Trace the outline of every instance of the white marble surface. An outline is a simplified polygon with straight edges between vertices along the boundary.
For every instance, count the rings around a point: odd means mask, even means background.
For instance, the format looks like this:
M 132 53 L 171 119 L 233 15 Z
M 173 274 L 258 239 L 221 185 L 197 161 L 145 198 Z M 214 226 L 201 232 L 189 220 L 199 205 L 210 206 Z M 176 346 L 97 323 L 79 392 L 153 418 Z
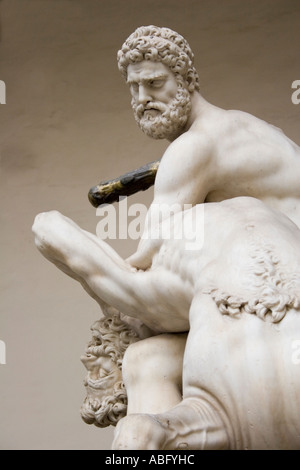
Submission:
M 81 229 L 69 219 L 54 211 L 37 215 L 33 228 L 37 247 L 45 257 L 65 273 L 80 282 L 84 288 L 100 305 L 103 301 L 127 315 L 141 320 L 156 333 L 189 332 L 185 348 L 182 334 L 171 339 L 171 355 L 169 336 L 155 336 L 133 343 L 134 350 L 124 362 L 124 377 L 130 410 L 129 415 L 118 422 L 113 449 L 298 449 L 300 445 L 299 432 L 300 404 L 297 393 L 300 382 L 299 368 L 292 362 L 292 346 L 300 334 L 300 229 L 280 211 L 271 210 L 258 199 L 242 197 L 215 203 L 196 206 L 185 214 L 183 219 L 178 212 L 174 217 L 174 223 L 191 225 L 196 220 L 200 227 L 205 226 L 203 247 L 193 250 L 186 250 L 186 240 L 163 239 L 157 242 L 151 269 L 136 271 L 107 247 L 105 243 Z M 182 385 L 179 381 L 182 369 Z
M 84 395 L 82 384 L 85 372 L 79 358 L 89 338 L 89 327 L 99 317 L 99 308 L 76 284 L 44 261 L 33 245 L 31 227 L 35 214 L 55 208 L 94 234 L 98 219 L 86 196 L 89 188 L 100 180 L 112 178 L 160 157 L 165 149 L 165 143 L 149 139 L 136 129 L 127 90 L 116 67 L 116 53 L 126 36 L 139 24 L 169 24 L 188 37 L 195 53 L 203 95 L 218 106 L 245 110 L 283 129 L 290 138 L 299 144 L 299 107 L 291 102 L 291 82 L 300 77 L 298 40 L 299 34 L 299 13 L 293 1 L 261 0 L 248 3 L 241 0 L 228 0 L 220 5 L 219 0 L 202 2 L 169 0 L 155 4 L 147 0 L 135 0 L 98 3 L 90 0 L 66 1 L 33 0 L 1 0 L 1 77 L 7 85 L 7 104 L 0 107 L 1 135 L 1 297 L 0 339 L 6 342 L 7 365 L 0 365 L 1 395 L 0 447 L 12 449 L 76 449 L 80 448 L 107 449 L 111 446 L 112 428 L 103 430 L 84 425 L 78 412 Z M 111 240 L 111 244 L 124 258 L 134 252 L 137 243 L 130 240 Z M 133 201 L 149 203 L 153 196 L 151 191 L 131 197 Z

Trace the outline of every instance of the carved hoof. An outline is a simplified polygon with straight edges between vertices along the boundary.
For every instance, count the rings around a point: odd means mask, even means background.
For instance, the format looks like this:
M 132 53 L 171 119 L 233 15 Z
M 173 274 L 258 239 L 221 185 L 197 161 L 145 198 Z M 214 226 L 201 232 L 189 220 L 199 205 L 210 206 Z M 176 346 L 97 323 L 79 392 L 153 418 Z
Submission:
M 112 446 L 112 450 L 156 450 L 163 449 L 166 439 L 166 432 L 161 425 L 152 415 L 144 414 L 133 414 L 127 416 L 119 421 L 118 425 L 116 426 L 115 435 Z

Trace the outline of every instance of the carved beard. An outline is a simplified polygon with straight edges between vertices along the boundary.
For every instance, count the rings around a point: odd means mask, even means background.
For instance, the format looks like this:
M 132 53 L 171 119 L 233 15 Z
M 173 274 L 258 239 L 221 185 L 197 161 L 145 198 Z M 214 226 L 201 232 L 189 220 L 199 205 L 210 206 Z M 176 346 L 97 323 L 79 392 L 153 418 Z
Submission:
M 178 89 L 175 97 L 169 105 L 158 102 L 151 102 L 144 105 L 138 105 L 132 100 L 132 106 L 135 119 L 139 126 L 145 134 L 155 139 L 166 139 L 172 141 L 182 133 L 190 115 L 191 109 L 191 99 L 189 91 L 178 80 Z

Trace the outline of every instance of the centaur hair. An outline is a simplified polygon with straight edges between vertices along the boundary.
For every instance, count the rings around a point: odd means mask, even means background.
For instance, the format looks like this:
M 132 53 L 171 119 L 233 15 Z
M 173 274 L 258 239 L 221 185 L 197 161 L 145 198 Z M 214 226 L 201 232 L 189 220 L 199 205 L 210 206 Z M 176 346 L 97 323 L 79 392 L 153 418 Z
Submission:
M 121 318 L 121 314 L 116 310 L 103 304 L 102 309 L 106 315 L 91 326 L 92 334 L 92 340 L 88 343 L 85 354 L 92 354 L 97 357 L 102 356 L 109 356 L 121 372 L 123 358 L 125 351 L 130 344 L 138 340 L 138 336 Z M 127 395 L 125 386 L 122 380 L 117 380 L 113 386 L 113 390 L 109 387 L 106 394 L 103 393 L 106 383 L 106 378 L 99 377 L 97 380 L 93 380 L 92 388 L 95 390 L 92 396 L 88 392 L 80 411 L 82 419 L 88 424 L 93 424 L 99 427 L 115 426 L 120 419 L 126 415 L 127 409 Z M 84 386 L 90 385 L 89 373 L 84 382 Z M 99 394 L 97 397 L 97 389 L 99 389 Z

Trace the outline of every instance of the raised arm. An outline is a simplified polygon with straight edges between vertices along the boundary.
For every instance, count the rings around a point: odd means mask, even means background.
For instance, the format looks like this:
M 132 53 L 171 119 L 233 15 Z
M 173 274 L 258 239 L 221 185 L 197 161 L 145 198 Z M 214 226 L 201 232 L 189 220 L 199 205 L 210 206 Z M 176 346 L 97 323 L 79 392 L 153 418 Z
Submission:
M 56 211 L 51 211 L 37 215 L 33 225 L 36 246 L 44 256 L 66 274 L 79 282 L 92 298 L 98 302 L 100 306 L 104 303 L 115 308 L 125 315 L 138 320 L 130 325 L 144 335 L 148 334 L 172 331 L 186 331 L 188 327 L 188 313 L 193 289 L 183 286 L 180 277 L 168 270 L 157 273 L 137 271 L 119 256 L 111 247 L 94 235 L 80 228 L 75 222 Z M 169 294 L 170 291 L 175 293 L 170 298 Z M 162 285 L 166 286 L 165 290 L 160 289 Z M 143 324 L 148 327 L 147 331 L 143 328 Z

